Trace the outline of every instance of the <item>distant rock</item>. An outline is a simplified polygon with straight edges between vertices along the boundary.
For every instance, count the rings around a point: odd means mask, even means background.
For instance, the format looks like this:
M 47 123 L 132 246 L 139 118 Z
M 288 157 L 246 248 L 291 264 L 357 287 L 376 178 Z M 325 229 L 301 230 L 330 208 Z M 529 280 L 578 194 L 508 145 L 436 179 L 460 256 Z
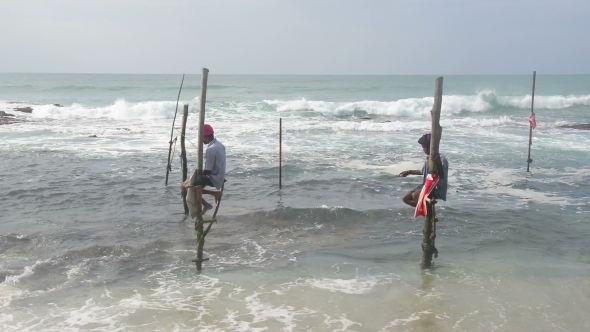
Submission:
M 59 104 L 53 104 L 54 106 L 59 107 L 63 107 L 63 105 Z
M 0 125 L 12 124 L 13 123 L 22 122 L 22 121 L 14 117 L 1 116 L 0 119 Z
M 96 138 L 98 136 L 96 135 L 89 135 L 88 137 Z
M 590 130 L 590 124 L 575 124 L 573 125 L 564 125 L 558 126 L 562 128 L 567 128 L 583 130 Z
M 14 117 L 15 115 L 7 113 L 3 111 L 0 111 L 0 116 L 5 117 L 7 116 Z
M 360 119 L 365 120 L 372 120 L 372 118 L 368 117 L 363 117 Z
M 18 107 L 13 109 L 16 111 L 27 113 L 32 113 L 33 109 L 30 107 Z

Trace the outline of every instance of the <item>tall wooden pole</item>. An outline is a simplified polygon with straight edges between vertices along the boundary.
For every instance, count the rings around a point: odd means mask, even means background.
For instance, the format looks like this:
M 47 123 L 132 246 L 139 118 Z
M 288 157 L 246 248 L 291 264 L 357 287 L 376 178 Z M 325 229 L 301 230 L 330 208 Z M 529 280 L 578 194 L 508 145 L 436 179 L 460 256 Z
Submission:
M 176 108 L 176 109 L 172 125 L 171 133 L 171 137 L 169 143 L 169 152 L 168 157 L 167 168 L 165 184 L 167 186 L 168 182 L 169 173 L 171 169 L 171 159 L 170 161 L 172 148 L 173 138 L 172 140 L 174 130 L 174 126 L 178 108 L 178 104 L 180 95 L 182 89 L 184 78 L 184 73 L 183 76 L 177 99 Z
M 188 104 L 185 104 L 183 110 L 183 115 L 181 131 L 181 135 L 180 144 L 181 148 L 182 178 L 182 184 L 187 178 L 188 174 L 187 159 L 185 145 L 185 139 L 186 127 L 188 116 Z M 186 200 L 186 191 L 183 191 L 182 194 L 184 210 L 185 214 L 189 214 L 188 206 Z
M 531 155 L 532 137 L 532 132 L 533 128 L 532 123 L 529 123 L 530 126 L 529 131 L 529 145 L 528 149 L 527 166 L 527 172 L 529 172 L 529 168 L 531 163 L 532 163 Z M 534 99 L 535 89 L 536 71 L 534 71 L 533 74 L 533 86 L 532 90 L 531 109 L 531 117 L 534 113 L 533 109 L 534 107 Z
M 197 177 L 200 181 L 203 171 L 203 157 L 204 127 L 207 83 L 209 69 L 206 68 L 202 68 L 202 78 L 200 102 L 199 123 L 198 150 L 198 163 L 197 167 L 198 173 Z M 196 265 L 197 271 L 201 271 L 203 259 L 203 250 L 206 234 L 203 225 L 204 222 L 202 216 L 202 186 L 196 186 L 197 196 L 197 219 L 195 223 L 195 228 L 197 235 L 197 244 L 196 242 L 197 250 Z
M 442 133 L 442 128 L 440 125 L 440 115 L 442 103 L 442 97 L 443 77 L 438 77 L 435 82 L 434 104 L 431 113 L 431 134 L 430 149 L 428 167 L 428 172 L 431 174 L 437 174 L 437 166 L 433 159 L 439 155 L 439 146 Z M 423 240 L 422 245 L 423 254 L 422 259 L 422 268 L 430 268 L 433 254 L 436 252 L 435 243 L 436 231 L 436 221 L 434 204 L 429 200 L 427 203 L 427 214 L 424 220 Z
M 196 189 L 197 212 L 195 224 L 196 236 L 196 243 L 197 255 L 194 261 L 196 264 L 196 268 L 199 273 L 202 269 L 203 256 L 204 240 L 205 236 L 204 231 L 204 222 L 202 216 L 202 186 L 196 186 L 195 191 Z
M 282 186 L 282 118 L 280 118 L 279 133 L 279 187 L 281 190 Z
M 198 151 L 198 177 L 202 177 L 203 165 L 203 147 L 204 135 L 203 135 L 205 115 L 206 97 L 207 84 L 208 74 L 209 70 L 206 68 L 202 68 L 202 77 L 201 90 L 200 101 L 199 124 L 199 128 Z

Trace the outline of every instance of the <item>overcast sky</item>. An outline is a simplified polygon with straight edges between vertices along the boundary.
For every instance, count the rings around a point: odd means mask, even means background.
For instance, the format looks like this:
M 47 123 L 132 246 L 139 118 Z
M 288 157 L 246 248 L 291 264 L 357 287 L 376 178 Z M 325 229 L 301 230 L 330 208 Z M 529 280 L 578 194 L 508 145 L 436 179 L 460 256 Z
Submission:
M 414 74 L 530 74 L 533 70 L 545 74 L 590 74 L 590 0 L 277 0 L 0 0 L 0 72 L 109 73 L 199 73 L 202 66 L 217 74 L 376 74 L 391 75 Z

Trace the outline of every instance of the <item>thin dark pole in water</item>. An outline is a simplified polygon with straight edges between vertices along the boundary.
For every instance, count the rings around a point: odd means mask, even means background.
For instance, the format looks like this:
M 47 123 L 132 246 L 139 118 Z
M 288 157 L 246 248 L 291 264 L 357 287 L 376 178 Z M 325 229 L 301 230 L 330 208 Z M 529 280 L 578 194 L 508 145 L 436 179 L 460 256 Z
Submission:
M 178 108 L 178 104 L 180 95 L 182 89 L 184 78 L 184 73 L 182 79 L 177 99 L 176 108 L 176 109 L 172 125 L 171 136 L 169 144 L 169 152 L 168 157 L 167 168 L 165 184 L 167 186 L 168 182 L 169 173 L 171 169 L 171 159 L 170 161 L 172 148 L 173 138 L 172 140 L 174 130 L 174 126 Z
M 180 142 L 181 146 L 181 151 L 182 173 L 182 184 L 186 181 L 188 175 L 187 160 L 185 145 L 185 137 L 186 127 L 188 116 L 188 104 L 185 104 L 183 110 L 183 115 L 181 131 L 181 138 Z M 185 214 L 189 215 L 189 209 L 186 200 L 186 195 L 187 195 L 186 191 L 182 191 L 183 205 Z
M 527 172 L 529 172 L 529 168 L 531 163 L 532 163 L 531 155 L 532 137 L 533 124 L 529 123 L 530 124 L 529 133 L 529 145 L 528 149 L 527 168 Z M 529 116 L 534 116 L 534 110 L 533 112 L 534 104 L 535 85 L 536 77 L 536 71 L 534 71 L 533 74 L 533 86 L 532 90 L 531 109 L 531 115 Z M 529 121 L 530 122 L 530 118 Z
M 279 187 L 281 190 L 282 186 L 282 118 L 280 118 L 279 133 Z

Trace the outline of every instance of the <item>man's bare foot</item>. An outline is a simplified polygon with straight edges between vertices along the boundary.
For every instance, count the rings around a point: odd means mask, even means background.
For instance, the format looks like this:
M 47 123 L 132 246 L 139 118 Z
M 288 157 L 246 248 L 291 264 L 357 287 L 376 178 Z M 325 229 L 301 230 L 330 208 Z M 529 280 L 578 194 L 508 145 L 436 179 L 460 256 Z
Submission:
M 202 215 L 204 215 L 207 211 L 211 210 L 213 206 L 211 204 L 207 204 L 205 205 L 204 203 L 202 211 Z

